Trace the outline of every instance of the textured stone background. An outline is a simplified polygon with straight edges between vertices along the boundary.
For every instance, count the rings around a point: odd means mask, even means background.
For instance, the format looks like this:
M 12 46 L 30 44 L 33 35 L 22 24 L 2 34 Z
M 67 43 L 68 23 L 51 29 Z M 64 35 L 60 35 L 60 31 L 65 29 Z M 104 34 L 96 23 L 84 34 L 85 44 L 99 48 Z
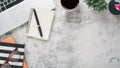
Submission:
M 66 13 L 62 7 L 60 5 L 60 0 L 55 0 L 56 8 L 54 23 L 52 29 L 52 30 L 49 41 L 45 41 L 37 39 L 31 38 L 26 37 L 25 33 L 27 25 L 28 24 L 25 24 L 14 30 L 0 37 L 2 39 L 10 35 L 14 36 L 15 39 L 17 43 L 24 43 L 26 44 L 25 51 L 25 56 L 29 66 L 29 68 L 120 68 L 120 18 L 119 16 L 115 16 L 110 13 L 109 10 L 106 10 L 100 13 L 91 9 L 89 9 L 87 5 L 82 1 L 84 0 L 80 0 L 80 11 L 73 12 L 71 13 Z M 106 1 L 109 2 L 109 0 Z

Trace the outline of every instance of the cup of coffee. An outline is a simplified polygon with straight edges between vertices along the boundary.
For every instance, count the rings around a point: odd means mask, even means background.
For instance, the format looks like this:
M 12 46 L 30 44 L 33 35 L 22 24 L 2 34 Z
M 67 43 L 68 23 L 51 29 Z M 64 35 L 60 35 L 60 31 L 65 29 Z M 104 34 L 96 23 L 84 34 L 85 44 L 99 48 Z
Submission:
M 61 6 L 69 12 L 69 11 L 72 12 L 70 11 L 75 11 L 79 9 L 79 0 L 61 0 Z

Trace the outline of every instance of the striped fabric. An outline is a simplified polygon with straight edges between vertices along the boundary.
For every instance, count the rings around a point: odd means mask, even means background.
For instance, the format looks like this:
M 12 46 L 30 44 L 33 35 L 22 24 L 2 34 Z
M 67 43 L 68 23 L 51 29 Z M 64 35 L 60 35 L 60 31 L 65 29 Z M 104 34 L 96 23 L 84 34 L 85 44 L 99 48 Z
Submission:
M 11 58 L 13 58 L 18 61 L 13 62 L 9 61 L 9 63 L 11 66 L 11 68 L 22 68 L 22 65 L 24 57 L 24 46 L 26 45 L 22 44 L 14 44 L 10 43 L 0 42 L 0 68 L 1 68 L 2 64 L 4 64 L 4 63 L 8 57 L 11 52 L 16 48 L 18 48 L 18 50 L 20 53 L 20 58 L 18 58 L 18 55 L 15 55 Z

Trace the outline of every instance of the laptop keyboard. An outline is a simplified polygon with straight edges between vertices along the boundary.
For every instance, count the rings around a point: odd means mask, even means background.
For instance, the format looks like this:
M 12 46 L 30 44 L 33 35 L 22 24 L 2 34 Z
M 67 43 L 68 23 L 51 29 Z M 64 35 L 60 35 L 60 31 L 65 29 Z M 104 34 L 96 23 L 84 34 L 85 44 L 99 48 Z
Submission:
M 14 6 L 23 1 L 24 0 L 0 0 L 0 13 L 6 10 L 7 9 L 12 8 L 10 7 Z

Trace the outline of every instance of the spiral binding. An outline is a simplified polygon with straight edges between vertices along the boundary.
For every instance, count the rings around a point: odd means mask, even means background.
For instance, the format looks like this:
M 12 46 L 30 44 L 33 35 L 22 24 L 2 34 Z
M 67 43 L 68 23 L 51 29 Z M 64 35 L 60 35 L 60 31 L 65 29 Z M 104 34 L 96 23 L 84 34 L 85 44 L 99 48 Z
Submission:
M 28 26 L 26 32 L 27 34 L 29 32 L 29 28 L 30 28 L 31 21 L 33 14 L 33 8 L 31 8 L 28 20 Z

